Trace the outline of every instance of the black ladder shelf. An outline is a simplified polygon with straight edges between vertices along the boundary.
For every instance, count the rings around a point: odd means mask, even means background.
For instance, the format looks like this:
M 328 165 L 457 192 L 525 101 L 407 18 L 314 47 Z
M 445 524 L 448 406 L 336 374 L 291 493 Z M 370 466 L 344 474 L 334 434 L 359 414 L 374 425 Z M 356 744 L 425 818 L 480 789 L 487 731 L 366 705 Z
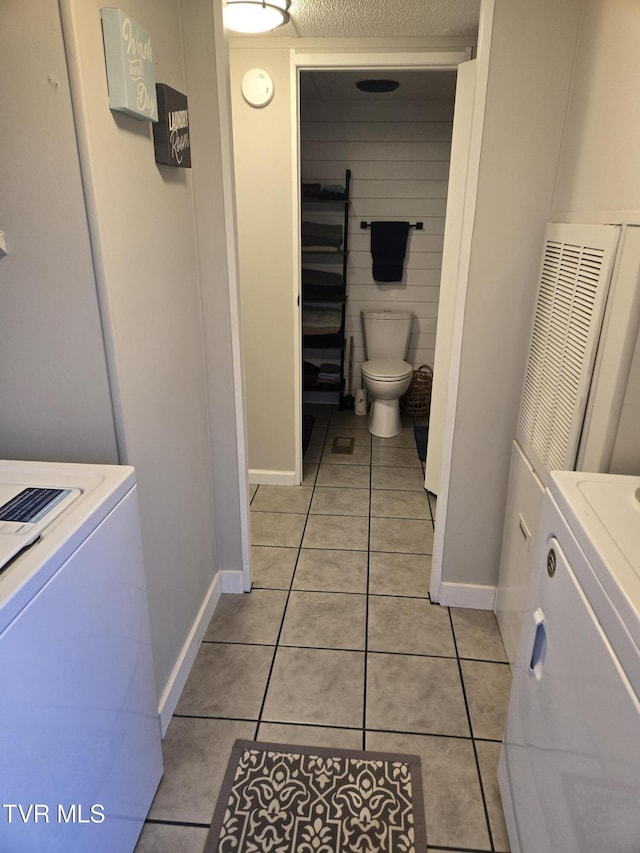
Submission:
M 349 245 L 349 214 L 351 170 L 345 171 L 344 196 L 332 195 L 328 197 L 303 197 L 302 204 L 303 216 L 334 213 L 342 219 L 342 240 L 339 246 L 323 246 L 319 247 L 306 245 L 303 237 L 302 254 L 303 393 L 303 401 L 337 403 L 341 409 L 345 392 L 345 337 L 347 270 Z M 310 323 L 305 327 L 305 319 L 322 312 L 323 307 L 340 321 L 337 328 L 327 328 L 326 335 L 318 328 L 311 329 Z M 314 360 L 338 365 L 337 382 L 322 382 L 314 372 Z

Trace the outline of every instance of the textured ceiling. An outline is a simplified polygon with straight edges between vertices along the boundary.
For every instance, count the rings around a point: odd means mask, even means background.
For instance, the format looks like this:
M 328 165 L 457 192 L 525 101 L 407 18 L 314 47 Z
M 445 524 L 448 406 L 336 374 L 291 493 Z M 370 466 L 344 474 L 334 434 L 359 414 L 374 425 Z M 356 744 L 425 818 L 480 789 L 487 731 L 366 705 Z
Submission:
M 444 36 L 475 36 L 478 30 L 480 0 L 292 0 L 290 9 L 291 23 L 274 31 L 272 35 L 306 38 L 394 38 Z

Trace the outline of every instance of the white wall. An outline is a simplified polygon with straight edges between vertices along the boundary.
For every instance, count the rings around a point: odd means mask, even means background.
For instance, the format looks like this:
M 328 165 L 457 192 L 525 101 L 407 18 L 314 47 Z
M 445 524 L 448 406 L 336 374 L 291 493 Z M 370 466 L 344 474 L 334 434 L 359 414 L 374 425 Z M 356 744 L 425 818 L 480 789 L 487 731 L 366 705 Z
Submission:
M 455 105 L 455 119 L 452 130 L 451 155 L 441 277 L 436 347 L 433 366 L 434 370 L 429 418 L 429 431 L 425 469 L 425 487 L 436 495 L 440 494 L 443 459 L 443 446 L 450 389 L 450 376 L 452 365 L 452 351 L 459 281 L 463 273 L 463 239 L 465 216 L 472 216 L 472 211 L 465 211 L 465 199 L 475 176 L 475 170 L 471 168 L 472 153 L 471 136 L 473 125 L 477 69 L 477 59 L 460 64 L 457 71 Z
M 228 92 L 228 57 L 222 26 L 222 7 L 208 0 L 181 0 L 182 22 L 189 110 L 195 219 L 207 370 L 207 393 L 214 492 L 216 566 L 223 570 L 245 569 L 249 554 L 243 553 L 243 539 L 247 539 L 248 511 L 242 376 L 239 346 L 238 288 L 236 262 L 235 209 L 232 162 L 231 120 Z
M 632 0 L 584 0 L 584 11 L 577 51 L 570 105 L 563 140 L 553 204 L 553 216 L 556 221 L 570 221 L 616 223 L 640 223 L 640 161 L 637 142 L 640 138 L 640 113 L 638 109 L 637 84 L 640 73 L 640 56 L 637 51 L 640 35 L 640 5 Z
M 511 445 L 518 411 L 544 227 L 549 218 L 580 11 L 580 0 L 559 4 L 553 0 L 533 4 L 522 0 L 496 0 L 489 57 L 478 55 L 478 62 L 490 62 L 476 207 L 471 244 L 447 502 L 439 502 L 437 525 L 445 525 L 442 559 L 442 578 L 445 583 L 495 587 L 497 580 Z
M 66 37 L 75 58 L 74 97 L 97 264 L 98 283 L 108 314 L 105 320 L 113 339 L 113 379 L 121 413 L 122 460 L 137 467 L 145 562 L 147 572 L 152 643 L 159 691 L 167 684 L 177 657 L 214 575 L 213 517 L 203 341 L 190 171 L 155 165 L 151 125 L 109 110 L 99 12 L 101 1 L 67 0 Z M 132 0 L 126 11 L 151 35 L 155 59 L 156 80 L 186 92 L 178 2 L 174 0 Z
M 303 100 L 301 106 L 301 168 L 303 181 L 326 184 L 343 183 L 346 168 L 352 170 L 349 239 L 346 339 L 354 339 L 354 387 L 360 387 L 360 369 L 365 356 L 360 311 L 392 307 L 412 310 L 415 316 L 407 361 L 416 366 L 426 364 L 433 366 L 436 334 L 453 107 L 453 100 L 406 101 L 391 94 L 387 100 L 329 101 Z M 359 222 L 381 220 L 424 222 L 424 231 L 410 229 L 402 281 L 397 283 L 377 283 L 373 280 L 369 230 L 361 230 Z M 321 221 L 326 218 L 314 211 L 303 213 L 305 219 Z M 424 90 L 429 88 L 428 72 L 424 72 Z
M 193 170 L 174 169 L 155 164 L 151 124 L 109 111 L 99 1 L 62 0 L 63 42 L 58 2 L 3 4 L 0 13 L 0 69 L 3 73 L 3 151 L 10 150 L 13 158 L 3 161 L 3 228 L 12 247 L 10 264 L 0 265 L 2 321 L 8 332 L 2 335 L 2 453 L 22 447 L 26 458 L 97 462 L 125 462 L 136 466 L 157 686 L 165 714 L 187 672 L 190 652 L 219 591 L 220 569 L 242 570 L 246 519 L 241 420 L 241 379 L 233 351 L 237 346 L 237 315 L 233 310 L 233 228 L 229 224 L 230 200 L 220 201 L 230 172 L 218 123 L 216 42 L 220 43 L 221 10 L 199 0 L 131 0 L 126 11 L 152 35 L 157 80 L 192 95 Z M 26 64 L 22 52 L 25 31 L 36 48 Z M 43 429 L 30 430 L 31 419 L 43 422 Z M 197 198 L 192 185 L 201 178 Z
M 71 104 L 57 3 L 10 0 L 0 6 L 0 76 L 3 82 L 0 106 L 0 230 L 5 231 L 9 254 L 0 260 L 0 452 L 2 458 L 110 463 L 119 461 L 104 347 L 102 337 L 80 173 L 73 126 Z M 25 61 L 25 35 L 32 46 Z
M 232 50 L 230 56 L 234 146 L 237 201 L 239 269 L 241 288 L 242 338 L 246 385 L 249 473 L 253 482 L 267 481 L 273 475 L 282 482 L 294 483 L 296 447 L 302 441 L 298 431 L 300 420 L 295 410 L 293 390 L 300 374 L 299 355 L 296 332 L 299 321 L 293 285 L 294 267 L 293 249 L 294 227 L 294 182 L 290 52 L 286 49 L 261 49 Z M 241 82 L 246 71 L 254 67 L 264 68 L 274 80 L 274 98 L 268 106 L 258 109 L 249 106 L 241 95 Z

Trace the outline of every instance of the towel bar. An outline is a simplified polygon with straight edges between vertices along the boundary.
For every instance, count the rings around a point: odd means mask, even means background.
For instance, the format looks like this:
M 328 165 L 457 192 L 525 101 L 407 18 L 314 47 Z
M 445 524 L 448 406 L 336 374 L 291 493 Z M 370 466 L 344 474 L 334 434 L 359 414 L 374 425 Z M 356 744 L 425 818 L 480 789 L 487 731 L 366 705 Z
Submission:
M 423 230 L 423 221 L 419 221 L 415 223 L 410 223 L 410 227 L 419 230 Z M 371 223 L 365 221 L 361 221 L 360 224 L 361 229 L 366 229 L 370 227 Z

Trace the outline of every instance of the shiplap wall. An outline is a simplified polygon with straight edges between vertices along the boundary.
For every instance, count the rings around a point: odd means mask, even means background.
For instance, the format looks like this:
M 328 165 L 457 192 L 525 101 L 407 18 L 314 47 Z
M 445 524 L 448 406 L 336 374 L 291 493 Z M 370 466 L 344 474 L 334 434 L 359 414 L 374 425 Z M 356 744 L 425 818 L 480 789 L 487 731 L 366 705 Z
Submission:
M 414 311 L 414 319 L 408 359 L 415 367 L 426 363 L 433 367 L 452 128 L 453 99 L 424 101 L 373 100 L 369 102 L 322 102 L 310 100 L 301 104 L 301 173 L 304 182 L 343 183 L 346 168 L 352 170 L 350 215 L 346 329 L 347 355 L 350 335 L 354 338 L 353 387 L 360 386 L 360 367 L 365 357 L 360 314 L 361 310 L 397 307 Z M 373 280 L 369 230 L 360 230 L 360 221 L 393 220 L 424 221 L 424 232 L 410 228 L 402 282 L 381 285 Z M 305 212 L 304 218 L 330 222 L 331 216 Z

